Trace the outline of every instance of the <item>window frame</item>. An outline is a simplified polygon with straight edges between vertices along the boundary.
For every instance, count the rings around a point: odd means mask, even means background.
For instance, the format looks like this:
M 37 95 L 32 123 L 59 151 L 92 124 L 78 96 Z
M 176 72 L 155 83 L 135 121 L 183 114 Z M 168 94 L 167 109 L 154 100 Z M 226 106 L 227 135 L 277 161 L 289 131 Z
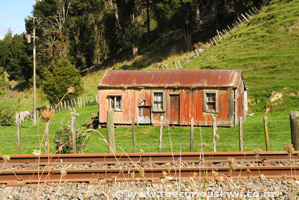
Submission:
M 110 94 L 112 95 L 107 95 L 108 98 L 109 110 L 112 110 L 116 112 L 122 112 L 122 95 L 116 95 Z M 117 109 L 116 107 L 116 103 L 115 102 L 117 102 L 117 98 L 119 98 L 119 107 L 121 108 Z M 114 106 L 113 107 L 115 108 L 110 107 L 112 106 L 111 103 L 112 97 L 114 101 Z
M 218 113 L 218 91 L 214 90 L 206 90 L 204 91 L 203 102 L 204 102 L 203 105 L 203 111 L 207 113 Z M 212 102 L 207 99 L 207 95 L 209 94 L 214 94 L 215 96 L 215 100 L 216 101 Z M 212 109 L 208 109 L 208 103 L 214 103 L 215 105 L 215 109 L 211 110 Z
M 165 112 L 165 92 L 161 90 L 154 90 L 156 91 L 152 91 L 151 100 L 152 108 L 152 112 Z M 158 102 L 161 103 L 162 102 L 162 109 L 159 109 L 155 108 L 155 102 L 156 102 L 158 101 L 155 101 L 155 94 L 157 93 L 161 93 L 162 95 L 162 99 L 163 100 Z

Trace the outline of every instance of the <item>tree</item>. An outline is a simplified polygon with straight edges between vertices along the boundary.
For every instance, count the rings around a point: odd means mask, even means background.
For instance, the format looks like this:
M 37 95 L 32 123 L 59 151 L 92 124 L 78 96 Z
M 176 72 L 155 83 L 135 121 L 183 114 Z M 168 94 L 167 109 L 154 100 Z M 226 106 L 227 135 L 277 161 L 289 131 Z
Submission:
M 69 100 L 74 98 L 78 96 L 82 90 L 82 86 L 81 77 L 78 70 L 76 69 L 74 65 L 71 64 L 69 60 L 61 58 L 58 58 L 49 72 L 46 73 L 45 81 L 43 85 L 44 90 L 46 95 L 47 95 L 47 98 L 51 104 L 57 104 L 59 101 L 67 91 L 67 89 L 71 86 L 75 88 L 75 92 L 66 96 L 64 100 Z
M 190 0 L 174 0 L 172 1 L 166 0 L 159 3 L 155 6 L 159 9 L 157 10 L 162 10 L 164 14 L 168 15 L 170 19 L 177 28 L 179 28 L 183 30 L 184 34 L 185 43 L 188 50 L 191 48 L 192 44 L 192 34 L 195 29 L 196 25 L 197 22 L 198 24 L 198 20 L 196 20 L 196 13 L 201 11 L 200 9 L 202 5 L 202 1 Z
M 0 67 L 0 95 L 2 95 L 7 87 L 7 86 L 9 83 L 9 76 L 7 72 L 3 70 L 5 69 L 2 67 Z
M 32 75 L 32 63 L 30 59 L 32 58 L 28 57 L 29 48 L 25 42 L 26 42 L 24 34 L 17 35 L 17 34 L 13 36 L 11 31 L 9 29 L 8 31 L 4 38 L 0 43 L 0 67 L 3 67 L 6 72 L 8 73 L 11 80 L 28 80 Z
M 70 54 L 73 59 L 74 57 L 74 63 L 78 69 L 83 70 L 89 67 L 93 66 L 98 65 L 101 59 L 102 53 L 101 49 L 104 38 L 104 29 L 102 21 L 104 13 L 103 8 L 104 6 L 102 0 L 83 1 L 79 0 L 74 0 L 72 3 L 73 6 L 70 9 L 70 13 L 68 18 L 66 21 L 66 25 L 68 29 L 68 35 L 70 39 Z

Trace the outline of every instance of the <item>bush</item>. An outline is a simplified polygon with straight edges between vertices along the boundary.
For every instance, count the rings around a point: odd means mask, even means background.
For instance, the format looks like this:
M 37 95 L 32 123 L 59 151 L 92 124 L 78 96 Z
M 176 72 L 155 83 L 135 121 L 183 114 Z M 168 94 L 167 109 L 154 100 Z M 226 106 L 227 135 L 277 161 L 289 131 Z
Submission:
M 62 146 L 60 153 L 64 154 L 68 154 L 72 153 L 72 129 L 70 124 L 66 124 L 62 122 L 62 127 L 55 132 L 54 141 L 56 149 L 57 150 Z M 85 147 L 87 143 L 89 138 L 89 134 L 87 133 L 81 133 L 76 137 L 76 147 L 77 153 L 84 153 Z M 79 132 L 79 128 L 77 131 L 76 129 L 76 134 L 78 134 Z
M 6 92 L 5 90 L 7 86 L 9 83 L 9 76 L 6 71 L 5 71 L 3 67 L 0 67 L 0 95 L 4 95 Z
M 75 98 L 79 95 L 82 90 L 82 86 L 81 77 L 78 70 L 66 59 L 59 58 L 61 59 L 58 59 L 53 67 L 51 72 L 49 71 L 47 72 L 45 77 L 45 81 L 43 85 L 43 88 L 47 96 L 47 98 L 52 105 L 57 104 L 59 101 L 71 86 L 75 88 L 75 92 L 66 96 L 64 100 L 70 100 Z
M 9 110 L 3 109 L 0 108 L 0 124 L 10 124 L 15 123 L 15 114 L 14 112 Z

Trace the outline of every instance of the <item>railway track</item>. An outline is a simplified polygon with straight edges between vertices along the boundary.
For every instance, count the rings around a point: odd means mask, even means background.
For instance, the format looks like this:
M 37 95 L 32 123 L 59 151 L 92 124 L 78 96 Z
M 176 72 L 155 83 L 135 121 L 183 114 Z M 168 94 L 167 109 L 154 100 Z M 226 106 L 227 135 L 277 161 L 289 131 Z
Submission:
M 264 151 L 259 153 L 249 152 L 208 152 L 202 153 L 198 152 L 168 153 L 121 153 L 113 154 L 109 153 L 105 154 L 64 154 L 42 155 L 37 156 L 33 155 L 11 155 L 9 162 L 5 162 L 2 155 L 0 155 L 0 165 L 4 164 L 8 166 L 11 165 L 34 166 L 38 165 L 61 164 L 85 164 L 89 163 L 90 165 L 103 164 L 114 164 L 137 163 L 142 165 L 151 164 L 176 163 L 192 163 L 205 162 L 206 164 L 211 163 L 219 163 L 227 161 L 227 157 L 231 157 L 238 161 L 246 160 L 246 161 L 270 163 L 272 162 L 283 161 L 289 159 L 288 153 L 284 151 L 276 151 L 268 152 Z M 292 155 L 292 161 L 299 161 L 299 151 L 295 151 Z
M 228 152 L 206 153 L 202 154 L 198 153 L 155 153 L 113 154 L 89 154 L 67 155 L 42 155 L 38 156 L 30 155 L 14 155 L 10 156 L 10 160 L 5 159 L 0 155 L 0 166 L 26 166 L 37 167 L 32 170 L 0 170 L 0 184 L 5 184 L 8 186 L 22 186 L 29 183 L 54 182 L 87 182 L 91 184 L 97 184 L 101 182 L 124 181 L 150 181 L 154 183 L 159 183 L 167 181 L 174 181 L 184 179 L 212 179 L 214 178 L 224 180 L 228 178 L 232 179 L 240 177 L 256 178 L 262 176 L 266 178 L 286 178 L 299 179 L 299 166 L 294 164 L 299 161 L 299 152 L 295 152 L 291 157 L 285 152 L 278 151 L 274 152 L 259 152 L 259 154 L 251 152 Z M 83 163 L 96 166 L 98 164 L 104 165 L 105 169 L 52 169 L 53 165 L 62 163 L 75 165 Z M 237 166 L 232 163 L 238 161 L 267 162 L 288 161 L 288 166 Z M 150 163 L 177 163 L 177 166 L 159 167 L 156 168 L 142 167 Z M 207 167 L 206 163 L 215 163 L 228 162 L 230 157 L 230 167 Z M 116 168 L 108 168 L 109 164 L 116 165 L 121 165 L 126 163 L 130 163 L 136 166 L 128 168 L 124 167 Z M 202 163 L 197 167 L 182 167 L 181 163 Z M 42 169 L 38 166 L 48 165 L 48 169 Z
M 258 167 L 238 167 L 233 169 L 229 167 L 222 167 L 214 168 L 216 167 L 200 168 L 173 168 L 169 169 L 165 168 L 146 168 L 142 169 L 138 168 L 120 169 L 99 169 L 77 170 L 46 170 L 40 171 L 36 170 L 14 171 L 3 171 L 0 175 L 0 184 L 7 184 L 7 186 L 22 186 L 26 184 L 46 182 L 87 182 L 91 184 L 97 184 L 101 181 L 107 182 L 120 181 L 150 181 L 154 183 L 161 183 L 164 181 L 173 181 L 187 179 L 191 179 L 195 180 L 202 179 L 217 179 L 222 177 L 222 180 L 229 179 L 234 179 L 239 177 L 256 178 L 263 176 L 266 178 L 293 178 L 299 181 L 299 166 Z

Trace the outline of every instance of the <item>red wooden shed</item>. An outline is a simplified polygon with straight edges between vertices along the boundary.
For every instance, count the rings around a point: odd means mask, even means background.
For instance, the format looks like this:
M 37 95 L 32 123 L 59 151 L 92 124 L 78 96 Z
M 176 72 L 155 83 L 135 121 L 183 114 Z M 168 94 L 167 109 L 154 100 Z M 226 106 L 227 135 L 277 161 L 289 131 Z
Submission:
M 99 119 L 99 123 L 103 125 L 107 122 L 107 110 L 114 110 L 114 119 L 115 123 L 120 125 L 131 124 L 131 119 L 133 115 L 137 124 L 147 124 L 160 125 L 160 116 L 163 116 L 163 123 L 173 125 L 190 125 L 190 118 L 194 117 L 194 125 L 207 126 L 212 126 L 212 115 L 216 116 L 218 126 L 236 126 L 239 122 L 239 117 L 243 117 L 244 122 L 246 117 L 247 107 L 247 94 L 240 70 L 173 70 L 147 71 L 113 70 L 106 72 L 98 86 Z

